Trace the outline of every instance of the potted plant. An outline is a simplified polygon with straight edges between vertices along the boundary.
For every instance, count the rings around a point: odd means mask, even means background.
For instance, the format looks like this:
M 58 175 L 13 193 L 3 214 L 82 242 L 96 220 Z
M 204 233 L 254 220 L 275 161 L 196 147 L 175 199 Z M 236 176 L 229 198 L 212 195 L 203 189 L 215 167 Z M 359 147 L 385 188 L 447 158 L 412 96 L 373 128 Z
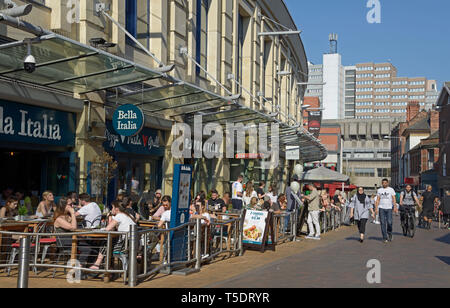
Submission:
M 24 205 L 22 206 L 20 206 L 18 210 L 18 217 L 19 215 L 18 219 L 19 221 L 23 221 L 27 215 L 28 214 L 28 210 L 26 206 Z

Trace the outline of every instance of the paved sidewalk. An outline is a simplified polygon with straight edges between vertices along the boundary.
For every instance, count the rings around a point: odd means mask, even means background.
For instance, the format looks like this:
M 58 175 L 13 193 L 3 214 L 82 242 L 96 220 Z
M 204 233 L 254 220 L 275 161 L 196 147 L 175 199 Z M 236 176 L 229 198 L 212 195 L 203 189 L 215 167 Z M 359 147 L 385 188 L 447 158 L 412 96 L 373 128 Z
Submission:
M 203 266 L 200 272 L 186 277 L 170 275 L 159 275 L 151 280 L 137 285 L 141 288 L 200 288 L 229 279 L 273 262 L 279 260 L 306 252 L 310 250 L 325 247 L 335 242 L 343 239 L 349 236 L 355 232 L 355 227 L 342 227 L 342 228 L 322 235 L 322 241 L 312 241 L 290 242 L 278 245 L 275 252 L 267 250 L 264 254 L 256 251 L 246 251 L 244 256 L 223 260 L 219 259 L 209 265 Z M 83 281 L 79 284 L 70 284 L 60 275 L 55 279 L 50 278 L 52 273 L 43 273 L 37 278 L 30 277 L 29 286 L 33 288 L 69 287 L 74 288 L 80 287 L 85 288 L 119 288 L 126 287 L 119 278 L 119 281 L 105 284 L 99 280 L 91 281 Z M 17 277 L 6 278 L 4 273 L 0 273 L 0 287 L 16 287 Z
M 387 244 L 382 244 L 380 226 L 369 223 L 367 227 L 367 240 L 361 245 L 358 240 L 359 236 L 356 227 L 345 227 L 322 235 L 322 241 L 306 240 L 278 245 L 276 252 L 268 251 L 263 253 L 248 250 L 243 256 L 225 260 L 218 260 L 201 268 L 201 272 L 186 277 L 178 276 L 159 275 L 151 280 L 140 284 L 139 288 L 249 288 L 333 287 L 450 287 L 450 232 L 446 230 L 438 230 L 436 224 L 431 231 L 418 229 L 414 239 L 402 237 L 398 217 L 394 217 L 394 242 Z M 49 278 L 50 274 L 42 274 L 37 278 L 30 278 L 30 287 L 60 287 L 119 288 L 126 287 L 119 281 L 106 284 L 100 281 L 83 281 L 79 284 L 69 285 L 63 277 L 56 279 Z M 369 259 L 378 259 L 381 263 L 381 285 L 369 285 L 366 280 L 368 269 L 366 265 Z M 0 287 L 16 287 L 16 277 L 6 278 L 0 273 Z
M 399 218 L 394 216 L 394 235 L 393 242 L 386 244 L 382 243 L 380 226 L 368 223 L 366 240 L 363 244 L 359 243 L 359 235 L 357 231 L 352 235 L 329 244 L 303 253 L 291 256 L 224 281 L 210 285 L 207 287 L 239 288 L 243 287 L 262 288 L 278 287 L 282 288 L 297 287 L 416 287 L 432 288 L 437 287 L 450 287 L 450 231 L 438 229 L 435 223 L 432 230 L 417 229 L 415 238 L 405 238 L 402 234 Z M 381 263 L 381 285 L 370 285 L 366 279 L 367 274 L 370 269 L 365 266 L 370 259 L 378 259 Z

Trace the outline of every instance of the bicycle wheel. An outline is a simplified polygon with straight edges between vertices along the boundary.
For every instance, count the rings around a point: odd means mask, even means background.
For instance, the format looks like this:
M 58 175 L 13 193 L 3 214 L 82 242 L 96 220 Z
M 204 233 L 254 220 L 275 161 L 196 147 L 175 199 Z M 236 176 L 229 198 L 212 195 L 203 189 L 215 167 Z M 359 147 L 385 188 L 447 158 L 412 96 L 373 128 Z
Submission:
M 411 216 L 409 217 L 408 230 L 408 234 L 412 239 L 415 235 L 415 231 L 416 227 L 415 224 L 415 220 L 413 216 Z

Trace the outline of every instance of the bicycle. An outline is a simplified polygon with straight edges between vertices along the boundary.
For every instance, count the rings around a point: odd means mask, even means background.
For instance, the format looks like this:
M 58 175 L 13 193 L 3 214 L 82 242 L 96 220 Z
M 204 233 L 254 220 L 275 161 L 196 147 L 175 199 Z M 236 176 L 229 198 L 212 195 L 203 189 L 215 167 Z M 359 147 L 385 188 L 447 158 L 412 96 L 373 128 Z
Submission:
M 414 207 L 406 206 L 403 207 L 403 208 L 401 220 L 402 222 L 403 236 L 408 236 L 412 238 L 414 237 L 416 228 L 415 221 L 415 212 Z

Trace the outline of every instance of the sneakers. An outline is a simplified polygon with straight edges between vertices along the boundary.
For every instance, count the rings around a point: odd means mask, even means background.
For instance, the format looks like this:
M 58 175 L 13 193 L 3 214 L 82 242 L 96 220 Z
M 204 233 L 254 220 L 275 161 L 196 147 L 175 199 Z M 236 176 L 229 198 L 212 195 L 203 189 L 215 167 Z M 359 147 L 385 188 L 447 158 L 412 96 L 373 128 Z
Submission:
M 318 236 L 317 234 L 316 236 L 312 235 L 309 235 L 304 238 L 308 239 L 317 240 L 321 240 L 320 235 Z
M 377 225 L 380 225 L 380 222 L 376 220 L 375 220 L 371 222 L 375 224 Z
M 392 234 L 388 234 L 388 241 L 391 242 L 392 242 L 393 237 Z

